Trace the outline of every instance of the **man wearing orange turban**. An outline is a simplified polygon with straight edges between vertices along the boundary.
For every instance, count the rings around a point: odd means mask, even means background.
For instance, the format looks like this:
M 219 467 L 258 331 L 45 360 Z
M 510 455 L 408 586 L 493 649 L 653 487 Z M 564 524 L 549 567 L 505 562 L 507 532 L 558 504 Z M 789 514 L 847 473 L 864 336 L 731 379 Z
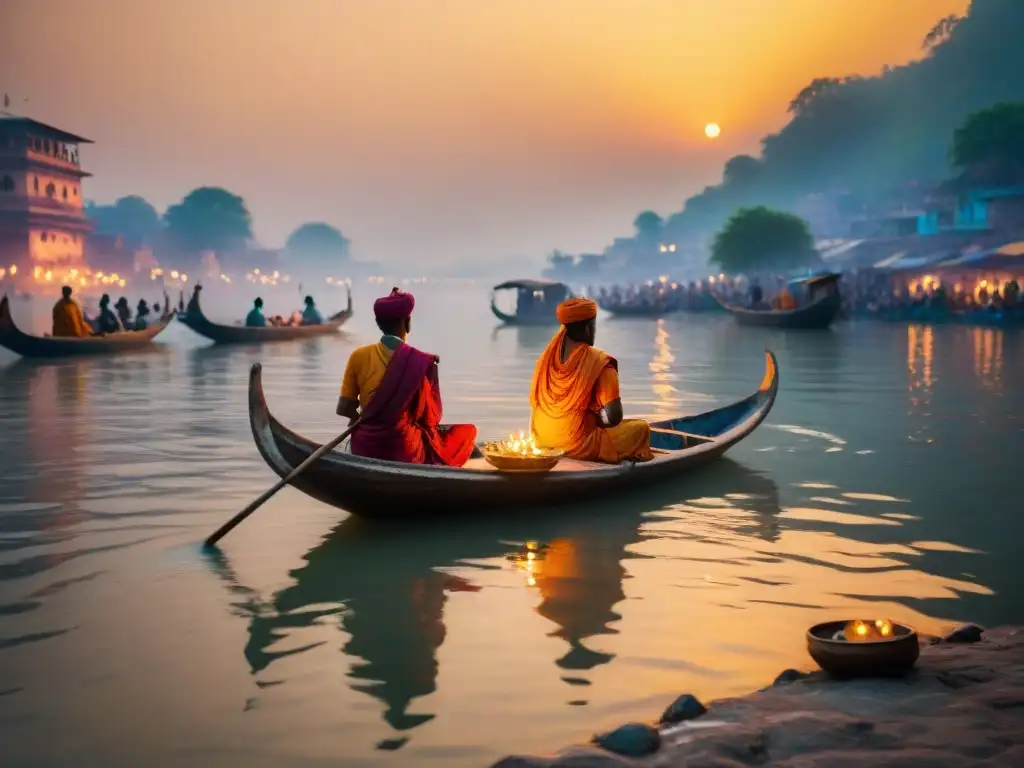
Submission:
M 474 449 L 477 431 L 472 424 L 440 425 L 443 411 L 438 378 L 438 357 L 418 350 L 405 342 L 411 328 L 411 317 L 415 304 L 414 296 L 394 288 L 389 296 L 378 299 L 374 305 L 375 320 L 383 335 L 377 344 L 361 347 L 353 351 L 346 366 L 337 411 L 338 415 L 361 419 L 352 436 L 351 448 L 354 454 L 371 458 L 408 463 L 463 466 Z
M 539 447 L 563 449 L 569 457 L 615 464 L 626 459 L 645 461 L 652 458 L 649 424 L 642 420 L 623 419 L 616 360 L 594 346 L 598 305 L 590 299 L 572 298 L 559 305 L 556 314 L 562 326 L 538 360 L 531 385 L 532 433 Z

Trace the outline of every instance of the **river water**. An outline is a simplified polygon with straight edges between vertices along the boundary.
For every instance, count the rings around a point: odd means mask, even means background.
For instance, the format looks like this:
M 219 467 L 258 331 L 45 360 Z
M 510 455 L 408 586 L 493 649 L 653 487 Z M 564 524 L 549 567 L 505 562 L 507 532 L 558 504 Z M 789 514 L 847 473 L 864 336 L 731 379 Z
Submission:
M 1024 335 L 960 327 L 848 324 L 812 333 L 737 328 L 728 317 L 679 315 L 662 321 L 600 319 L 597 343 L 618 357 L 627 416 L 699 412 L 746 396 L 760 384 L 765 346 L 778 354 L 782 388 L 769 420 L 719 462 L 676 482 L 543 515 L 480 510 L 479 519 L 371 527 L 287 488 L 226 539 L 219 559 L 201 554 L 201 538 L 277 480 L 256 452 L 248 427 L 245 397 L 249 366 L 262 361 L 269 404 L 284 424 L 324 441 L 345 427 L 332 413 L 348 351 L 377 338 L 368 307 L 374 288 L 356 294 L 356 316 L 338 337 L 257 347 L 213 348 L 179 324 L 171 325 L 157 351 L 127 357 L 41 364 L 0 357 L 0 733 L 5 765 L 158 766 L 482 765 L 512 751 L 551 750 L 628 719 L 649 719 L 680 691 L 708 700 L 762 688 L 787 666 L 810 668 L 802 633 L 816 620 L 884 615 L 935 633 L 962 619 L 994 624 L 1024 619 L 1019 459 L 1024 413 Z M 447 419 L 475 422 L 485 437 L 526 427 L 529 373 L 551 331 L 493 327 L 484 288 L 418 286 L 412 343 L 439 355 Z M 216 319 L 242 314 L 245 301 L 240 297 L 205 302 Z

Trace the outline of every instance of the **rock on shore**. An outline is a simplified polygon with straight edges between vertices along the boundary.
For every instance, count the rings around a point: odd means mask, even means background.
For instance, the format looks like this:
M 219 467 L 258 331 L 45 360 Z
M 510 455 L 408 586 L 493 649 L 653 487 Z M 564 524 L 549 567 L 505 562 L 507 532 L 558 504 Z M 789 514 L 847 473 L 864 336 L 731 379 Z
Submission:
M 620 736 L 636 746 L 637 723 L 600 735 L 599 746 L 575 747 L 551 758 L 509 757 L 496 763 L 492 768 L 621 768 L 627 766 L 686 766 L 690 768 L 741 768 L 747 766 L 854 768 L 918 768 L 957 768 L 975 766 L 1024 768 L 1024 627 L 986 630 L 978 642 L 971 642 L 979 633 L 965 632 L 951 641 L 924 643 L 916 669 L 904 679 L 836 681 L 819 672 L 803 676 L 788 670 L 770 688 L 747 697 L 719 701 L 694 719 L 660 727 L 660 737 L 646 740 L 652 747 L 646 757 L 629 757 L 612 751 Z M 699 711 L 691 702 L 685 709 Z

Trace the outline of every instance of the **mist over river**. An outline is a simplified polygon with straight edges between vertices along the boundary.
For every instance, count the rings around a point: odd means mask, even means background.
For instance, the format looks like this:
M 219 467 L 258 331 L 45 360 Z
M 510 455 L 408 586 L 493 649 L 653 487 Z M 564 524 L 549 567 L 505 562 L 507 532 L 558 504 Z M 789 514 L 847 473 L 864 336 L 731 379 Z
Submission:
M 0 352 L 0 731 L 4 765 L 155 766 L 484 765 L 506 753 L 550 750 L 630 719 L 647 719 L 681 691 L 709 700 L 762 688 L 786 667 L 809 667 L 803 631 L 815 621 L 854 615 L 886 616 L 934 633 L 962 619 L 990 625 L 1024 620 L 1020 450 L 1024 410 L 1024 335 L 990 329 L 844 322 L 823 333 L 736 327 L 727 315 L 672 315 L 663 321 L 599 318 L 597 344 L 618 358 L 626 416 L 657 417 L 708 410 L 751 394 L 761 381 L 766 346 L 779 357 L 780 394 L 768 421 L 721 460 L 696 473 L 647 490 L 538 514 L 480 509 L 478 519 L 424 519 L 419 524 L 368 525 L 287 488 L 224 540 L 220 559 L 200 552 L 201 539 L 277 480 L 254 447 L 245 409 L 249 366 L 262 361 L 268 402 L 283 424 L 324 442 L 346 427 L 333 411 L 349 350 L 378 339 L 369 304 L 385 287 L 357 286 L 354 317 L 338 336 L 255 347 L 215 347 L 175 322 L 152 352 L 106 359 L 33 363 Z M 552 329 L 495 328 L 485 286 L 417 286 L 412 343 L 439 356 L 446 420 L 476 423 L 483 438 L 527 428 L 529 376 Z M 203 296 L 208 315 L 225 323 L 242 317 L 251 296 Z M 14 307 L 19 322 L 42 333 L 49 303 Z M 301 296 L 267 298 L 267 311 L 287 314 Z M 325 315 L 342 300 L 317 296 Z M 536 542 L 541 556 L 526 558 L 526 542 Z

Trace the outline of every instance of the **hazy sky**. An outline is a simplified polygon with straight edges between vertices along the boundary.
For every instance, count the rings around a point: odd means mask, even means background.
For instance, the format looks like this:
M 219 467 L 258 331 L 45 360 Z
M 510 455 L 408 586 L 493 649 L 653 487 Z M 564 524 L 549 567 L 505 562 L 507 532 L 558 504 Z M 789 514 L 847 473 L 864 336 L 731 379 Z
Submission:
M 105 203 L 125 194 L 142 194 L 162 210 L 198 185 L 222 185 L 247 198 L 259 240 L 276 247 L 304 220 L 327 220 L 353 238 L 357 258 L 440 264 L 477 257 L 540 256 L 554 247 L 575 251 L 599 250 L 616 235 L 629 234 L 633 215 L 646 206 L 665 213 L 679 209 L 686 196 L 719 179 L 722 162 L 737 152 L 757 152 L 759 137 L 785 123 L 787 102 L 815 76 L 867 73 L 920 56 L 920 41 L 937 18 L 966 9 L 966 0 L 120 0 L 0 0 L 0 88 L 11 94 L 13 109 L 96 140 L 81 153 L 91 172 L 85 195 Z M 718 141 L 705 140 L 703 126 L 713 120 L 723 127 Z

